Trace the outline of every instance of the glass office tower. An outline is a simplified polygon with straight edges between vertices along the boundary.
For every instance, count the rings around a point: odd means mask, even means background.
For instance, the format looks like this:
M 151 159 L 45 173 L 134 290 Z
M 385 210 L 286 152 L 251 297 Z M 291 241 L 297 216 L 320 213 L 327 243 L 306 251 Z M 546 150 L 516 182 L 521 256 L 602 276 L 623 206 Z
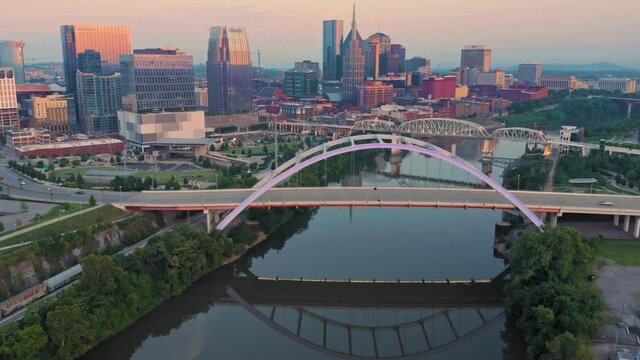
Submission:
M 341 50 L 343 39 L 343 27 L 344 25 L 342 20 L 325 20 L 323 23 L 323 76 L 324 80 L 340 80 L 341 78 L 342 67 L 341 58 Z
M 0 40 L 0 67 L 9 67 L 13 68 L 14 79 L 16 84 L 24 84 L 26 81 L 25 76 L 23 52 L 24 44 L 22 41 L 5 40 L 7 41 Z
M 210 29 L 207 63 L 207 71 L 209 106 L 209 112 L 216 114 L 227 114 L 248 112 L 252 111 L 252 88 L 251 57 L 247 33 L 245 28 L 241 27 L 215 26 Z

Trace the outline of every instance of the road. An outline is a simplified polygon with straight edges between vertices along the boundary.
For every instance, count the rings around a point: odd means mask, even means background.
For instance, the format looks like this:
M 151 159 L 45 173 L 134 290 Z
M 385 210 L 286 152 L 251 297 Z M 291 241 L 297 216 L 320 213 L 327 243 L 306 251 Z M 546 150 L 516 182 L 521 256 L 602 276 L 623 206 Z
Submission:
M 257 207 L 302 206 L 401 206 L 422 207 L 494 208 L 505 209 L 512 208 L 511 204 L 494 190 L 474 189 L 429 188 L 365 187 L 347 188 L 343 187 L 320 188 L 275 188 L 270 190 L 256 200 L 252 206 Z M 640 216 L 640 199 L 635 196 L 578 194 L 545 192 L 513 191 L 515 195 L 534 211 L 589 214 L 629 215 Z M 144 192 L 133 194 L 125 199 L 122 205 L 133 210 L 181 210 L 230 209 L 235 207 L 254 191 L 250 189 L 164 192 Z M 611 201 L 613 206 L 600 206 L 600 201 Z

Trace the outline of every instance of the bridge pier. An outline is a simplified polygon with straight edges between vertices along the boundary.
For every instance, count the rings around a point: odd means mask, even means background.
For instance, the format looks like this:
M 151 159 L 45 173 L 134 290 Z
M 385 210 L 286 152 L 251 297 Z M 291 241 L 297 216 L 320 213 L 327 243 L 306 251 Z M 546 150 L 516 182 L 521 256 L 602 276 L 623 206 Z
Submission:
M 640 239 L 640 216 L 636 216 L 635 219 L 634 229 L 633 234 L 634 238 L 639 239 Z
M 631 117 L 632 112 L 632 108 L 633 104 L 629 102 L 628 104 L 627 102 L 627 118 L 630 119 Z
M 558 213 L 548 213 L 549 217 L 549 226 L 553 228 L 557 226 L 558 222 Z
M 220 215 L 220 211 L 205 209 L 203 210 L 206 216 L 207 229 L 207 233 L 210 233 L 212 230 L 212 225 L 215 224 L 217 225 L 220 221 L 221 219 Z
M 615 227 L 619 226 L 620 222 L 620 215 L 614 215 L 613 219 L 613 223 Z
M 631 216 L 627 215 L 625 215 L 624 218 L 623 227 L 623 231 L 628 232 L 629 232 L 630 226 L 630 220 Z

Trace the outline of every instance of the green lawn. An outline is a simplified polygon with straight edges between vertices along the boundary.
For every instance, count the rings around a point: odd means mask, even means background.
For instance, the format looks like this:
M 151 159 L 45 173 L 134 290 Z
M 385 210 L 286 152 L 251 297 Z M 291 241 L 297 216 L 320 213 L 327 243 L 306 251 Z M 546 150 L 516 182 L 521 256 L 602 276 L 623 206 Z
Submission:
M 143 178 L 152 176 L 159 184 L 165 184 L 169 181 L 172 176 L 178 181 L 182 184 L 182 177 L 192 177 L 202 181 L 208 181 L 212 182 L 216 180 L 216 174 L 221 177 L 222 175 L 218 172 L 214 170 L 210 169 L 204 169 L 202 170 L 180 171 L 160 171 L 156 172 L 152 171 L 141 171 L 135 174 L 134 176 Z
M 60 234 L 97 223 L 97 219 L 101 219 L 105 222 L 109 222 L 124 216 L 126 214 L 123 210 L 110 206 L 103 206 L 87 213 L 78 216 L 74 216 L 58 222 L 30 231 L 1 242 L 0 243 L 2 247 L 29 241 L 33 241 L 55 234 Z M 61 215 L 60 214 L 57 206 L 41 217 L 42 221 L 50 220 Z M 84 208 L 89 206 L 76 204 Z M 35 222 L 30 222 L 31 226 L 35 225 Z M 81 208 L 74 210 L 78 212 Z
M 598 245 L 598 256 L 615 262 L 620 265 L 629 266 L 640 266 L 640 240 L 603 240 Z
M 71 167 L 61 168 L 57 167 L 54 171 L 55 176 L 64 179 L 68 177 L 72 173 L 75 175 L 80 174 L 83 176 L 85 176 L 87 172 L 91 170 L 114 171 L 122 171 L 116 168 L 107 166 L 97 166 L 95 167 L 77 167 L 73 168 Z
M 264 145 L 260 145 L 256 146 L 251 146 L 247 147 L 247 146 L 232 148 L 222 153 L 229 154 L 242 154 L 243 149 L 245 151 L 245 155 L 249 155 L 249 150 L 251 150 L 251 155 L 266 155 L 264 151 Z M 285 145 L 288 149 L 292 149 L 296 150 L 300 148 L 300 144 L 297 142 L 293 143 L 281 143 L 278 145 Z M 269 154 L 275 153 L 275 143 L 267 144 L 267 149 Z

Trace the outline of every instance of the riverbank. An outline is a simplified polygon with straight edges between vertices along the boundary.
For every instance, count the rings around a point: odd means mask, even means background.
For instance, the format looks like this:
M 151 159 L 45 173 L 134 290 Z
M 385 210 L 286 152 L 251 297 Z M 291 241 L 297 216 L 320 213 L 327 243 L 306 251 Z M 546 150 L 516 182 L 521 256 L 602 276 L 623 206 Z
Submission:
M 26 358 L 56 358 L 67 359 L 79 357 L 100 343 L 130 326 L 162 303 L 179 294 L 196 281 L 212 271 L 238 260 L 254 247 L 266 239 L 266 235 L 259 236 L 250 244 L 242 246 L 242 250 L 221 232 L 208 234 L 185 227 L 180 227 L 175 230 L 152 240 L 146 247 L 137 251 L 128 257 L 120 256 L 114 258 L 101 255 L 90 255 L 82 261 L 84 272 L 78 284 L 72 286 L 54 299 L 31 309 L 23 321 L 3 327 L 0 334 L 0 359 Z M 280 212 L 279 225 L 283 224 L 296 212 L 289 210 Z

